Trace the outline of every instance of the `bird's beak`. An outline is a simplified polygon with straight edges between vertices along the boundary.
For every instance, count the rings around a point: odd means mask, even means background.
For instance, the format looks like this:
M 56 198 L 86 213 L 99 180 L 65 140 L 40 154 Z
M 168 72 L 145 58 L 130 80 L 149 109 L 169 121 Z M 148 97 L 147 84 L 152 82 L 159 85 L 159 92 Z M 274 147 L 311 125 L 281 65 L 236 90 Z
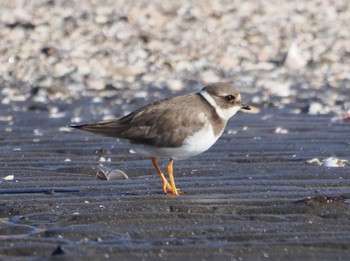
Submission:
M 248 105 L 241 104 L 241 109 L 246 110 L 251 110 L 250 106 Z

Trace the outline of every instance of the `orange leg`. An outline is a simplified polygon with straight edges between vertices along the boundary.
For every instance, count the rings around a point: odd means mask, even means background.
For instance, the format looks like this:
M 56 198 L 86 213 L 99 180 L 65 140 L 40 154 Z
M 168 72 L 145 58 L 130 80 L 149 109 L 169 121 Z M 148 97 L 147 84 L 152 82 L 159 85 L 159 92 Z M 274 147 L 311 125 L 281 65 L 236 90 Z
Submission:
M 173 175 L 173 159 L 170 159 L 168 165 L 168 174 L 171 186 L 171 191 L 173 195 L 179 195 L 179 194 L 176 187 Z
M 151 159 L 154 166 L 162 181 L 163 187 L 163 191 L 166 195 L 168 191 L 168 190 L 172 192 L 173 190 L 172 186 L 169 184 L 162 172 L 158 164 L 157 159 L 156 157 L 152 157 Z

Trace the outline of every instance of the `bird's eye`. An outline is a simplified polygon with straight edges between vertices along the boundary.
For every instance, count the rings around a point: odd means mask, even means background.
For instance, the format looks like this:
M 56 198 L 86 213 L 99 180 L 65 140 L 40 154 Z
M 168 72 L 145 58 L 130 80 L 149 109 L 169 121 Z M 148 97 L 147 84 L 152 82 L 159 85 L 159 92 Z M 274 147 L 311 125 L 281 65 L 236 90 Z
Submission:
M 233 102 L 235 100 L 235 96 L 231 95 L 228 95 L 224 97 L 227 102 Z

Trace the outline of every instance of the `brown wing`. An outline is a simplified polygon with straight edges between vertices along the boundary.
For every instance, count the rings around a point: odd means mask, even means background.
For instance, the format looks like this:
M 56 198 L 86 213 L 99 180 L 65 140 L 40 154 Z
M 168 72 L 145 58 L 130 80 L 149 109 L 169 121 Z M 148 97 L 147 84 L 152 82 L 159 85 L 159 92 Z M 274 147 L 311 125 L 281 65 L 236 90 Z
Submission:
M 159 147 L 178 147 L 182 145 L 184 140 L 191 132 L 200 130 L 204 123 L 203 118 L 198 117 L 199 113 L 203 112 L 203 106 L 195 106 L 201 102 L 206 110 L 211 110 L 210 108 L 200 96 L 196 94 L 188 94 L 190 95 L 180 96 L 156 102 L 145 106 L 135 111 L 124 117 L 117 120 L 112 120 L 86 124 L 72 127 L 80 129 L 97 134 L 112 137 L 127 139 L 132 143 L 139 144 L 144 144 Z M 176 105 L 176 111 L 174 108 Z

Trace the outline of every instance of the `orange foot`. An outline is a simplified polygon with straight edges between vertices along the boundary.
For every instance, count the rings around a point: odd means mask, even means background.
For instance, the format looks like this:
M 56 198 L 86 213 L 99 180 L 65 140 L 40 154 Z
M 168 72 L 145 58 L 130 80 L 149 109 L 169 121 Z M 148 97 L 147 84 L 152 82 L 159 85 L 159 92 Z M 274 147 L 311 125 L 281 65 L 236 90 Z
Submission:
M 156 157 L 152 157 L 151 159 L 154 166 L 161 179 L 163 186 L 162 186 L 164 194 L 168 194 L 168 192 L 173 195 L 178 195 L 183 194 L 182 192 L 177 189 L 174 181 L 173 174 L 173 161 L 171 158 L 168 165 L 168 173 L 170 181 L 170 185 L 169 183 L 166 179 L 159 166 Z

